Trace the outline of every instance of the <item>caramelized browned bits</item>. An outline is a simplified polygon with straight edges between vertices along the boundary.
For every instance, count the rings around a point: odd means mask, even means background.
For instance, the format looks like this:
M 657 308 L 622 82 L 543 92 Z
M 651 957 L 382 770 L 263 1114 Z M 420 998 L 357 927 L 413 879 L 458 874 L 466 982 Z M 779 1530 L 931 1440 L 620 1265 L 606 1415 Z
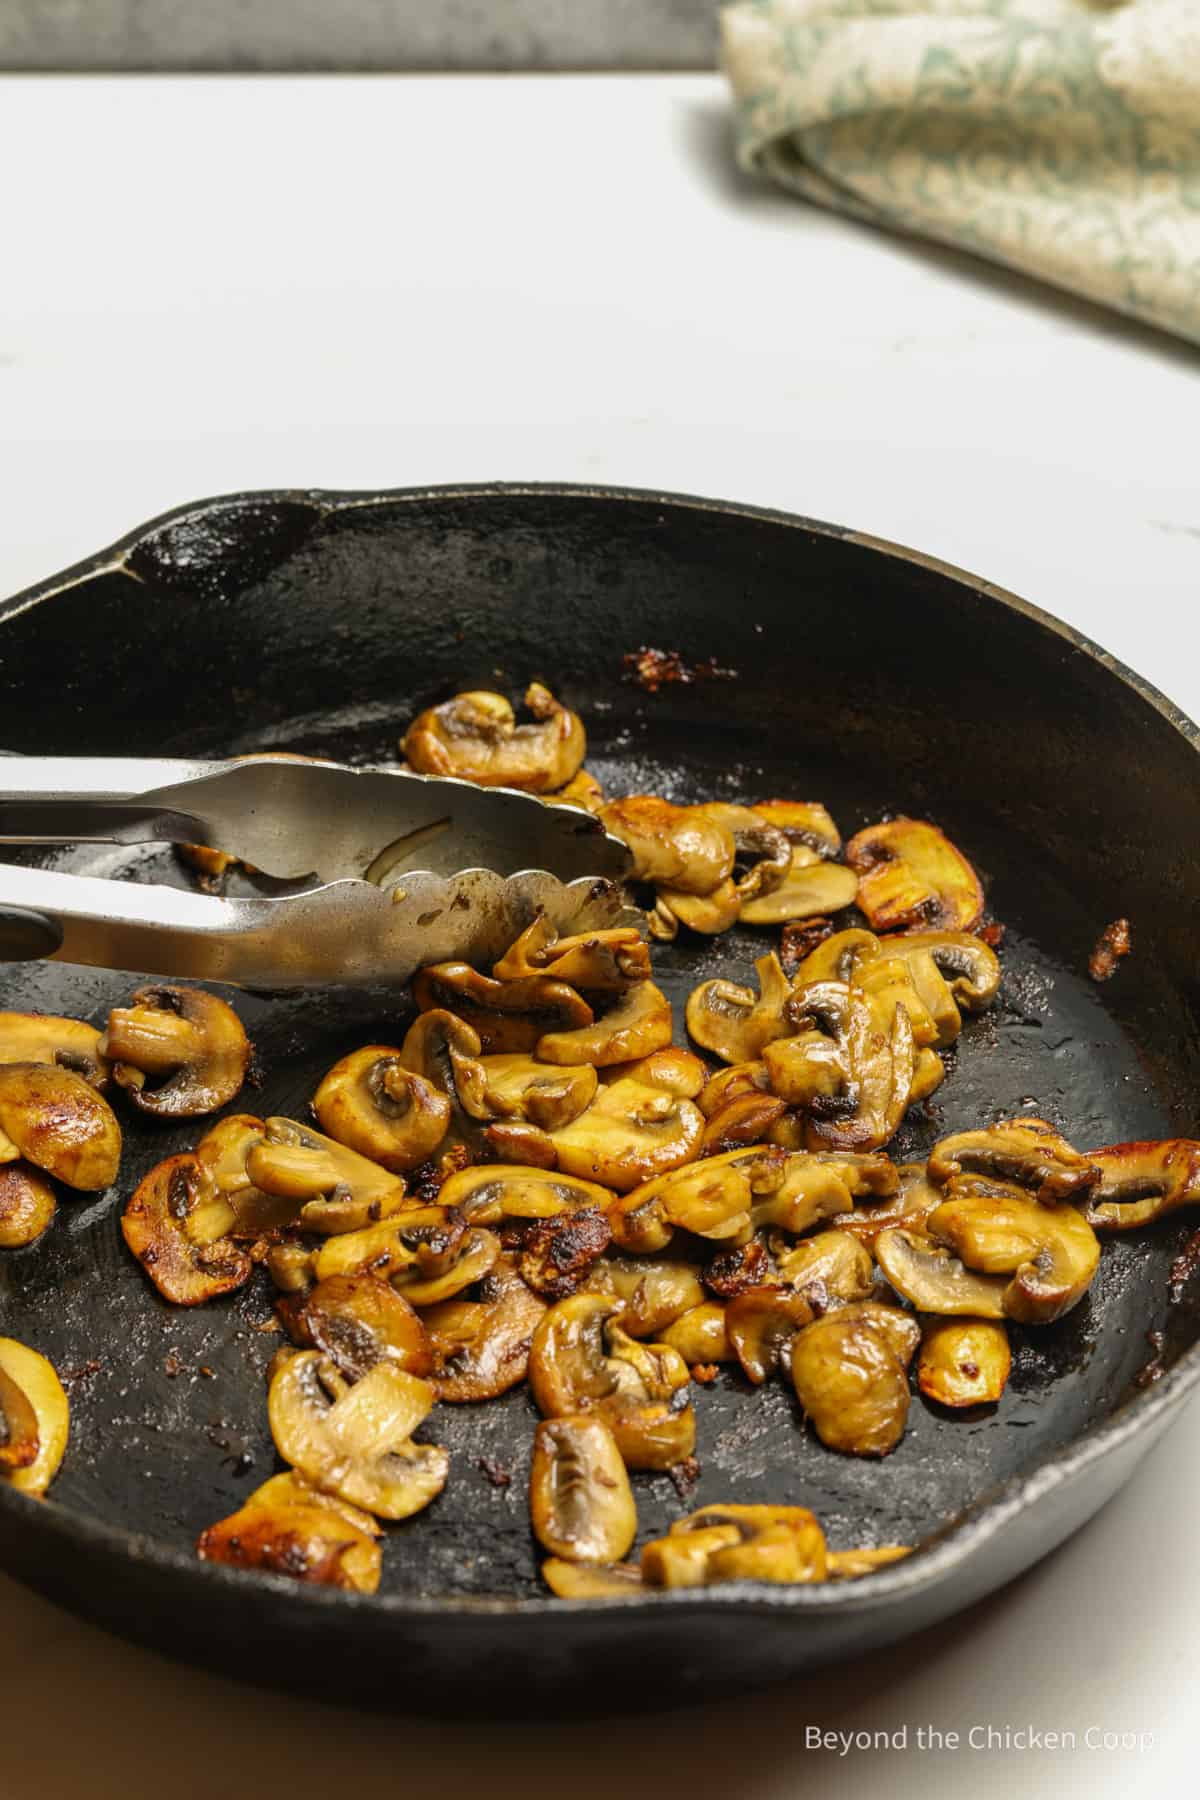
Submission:
M 252 1259 L 229 1235 L 237 1217 L 232 1204 L 219 1190 L 209 1169 L 194 1155 L 185 1154 L 164 1159 L 148 1172 L 128 1202 L 121 1223 L 126 1244 L 161 1294 L 176 1305 L 198 1305 L 240 1287 L 250 1278 Z
M 225 1001 L 201 989 L 162 985 L 137 989 L 128 1007 L 112 1009 L 99 1049 L 112 1064 L 112 1076 L 139 1110 L 161 1118 L 189 1118 L 212 1112 L 233 1099 L 242 1086 L 250 1058 L 250 1045 L 238 1016 Z
M 1181 1138 L 1156 1142 L 1131 1142 L 1092 1152 L 1086 1160 L 1099 1171 L 1100 1180 L 1087 1196 L 1086 1217 L 1094 1229 L 1125 1231 L 1152 1222 L 1181 1207 L 1200 1202 L 1200 1142 Z
M 585 1208 L 531 1223 L 525 1230 L 519 1261 L 521 1275 L 531 1289 L 548 1300 L 556 1300 L 574 1293 L 584 1281 L 596 1260 L 608 1247 L 612 1235 L 606 1214 L 598 1208 Z
M 859 877 L 857 902 L 876 931 L 921 928 L 970 932 L 983 915 L 983 893 L 975 870 L 953 843 L 933 824 L 901 816 L 858 832 L 846 845 L 846 860 Z
M 511 703 L 502 696 L 488 691 L 464 692 L 419 714 L 407 731 L 400 748 L 414 770 L 422 773 L 456 776 L 484 786 L 513 787 L 543 795 L 561 789 L 577 775 L 586 753 L 586 737 L 580 717 L 560 705 L 546 687 L 534 682 L 526 691 L 525 702 L 534 722 L 518 725 Z

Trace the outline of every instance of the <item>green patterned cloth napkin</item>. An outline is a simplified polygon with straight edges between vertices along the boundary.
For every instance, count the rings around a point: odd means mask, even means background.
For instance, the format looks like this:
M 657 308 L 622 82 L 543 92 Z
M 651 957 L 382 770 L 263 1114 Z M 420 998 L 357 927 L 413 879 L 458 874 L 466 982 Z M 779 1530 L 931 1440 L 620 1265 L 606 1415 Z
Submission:
M 815 202 L 976 252 L 1197 341 L 1200 337 L 1200 0 L 765 0 L 742 0 L 722 10 L 724 58 L 739 108 L 738 160 Z

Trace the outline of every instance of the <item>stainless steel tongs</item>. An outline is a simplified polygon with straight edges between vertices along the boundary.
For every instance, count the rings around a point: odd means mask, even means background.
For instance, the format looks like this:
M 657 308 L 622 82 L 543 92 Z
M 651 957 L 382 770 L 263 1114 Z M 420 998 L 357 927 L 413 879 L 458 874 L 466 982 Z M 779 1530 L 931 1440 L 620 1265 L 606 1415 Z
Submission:
M 262 892 L 243 898 L 217 897 L 154 883 L 0 863 L 0 961 L 45 957 L 117 969 L 220 981 L 263 990 L 404 981 L 421 964 L 447 959 L 482 960 L 497 957 L 541 909 L 562 934 L 639 921 L 618 885 L 630 867 L 628 852 L 589 814 L 508 789 L 484 789 L 456 779 L 267 756 L 224 762 L 125 759 L 15 758 L 0 761 L 0 845 L 198 843 L 224 852 L 260 872 Z

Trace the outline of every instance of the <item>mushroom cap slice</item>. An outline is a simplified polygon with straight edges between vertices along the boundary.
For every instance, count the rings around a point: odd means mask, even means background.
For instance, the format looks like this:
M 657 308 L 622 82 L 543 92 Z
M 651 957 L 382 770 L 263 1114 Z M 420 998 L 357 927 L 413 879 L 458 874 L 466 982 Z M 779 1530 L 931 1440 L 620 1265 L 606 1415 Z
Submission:
M 628 1062 L 606 1066 L 599 1075 L 600 1082 L 606 1084 L 622 1079 L 629 1078 L 685 1099 L 697 1099 L 709 1080 L 709 1071 L 703 1060 L 690 1051 L 671 1045 Z
M 1200 1201 L 1200 1142 L 1183 1139 L 1131 1142 L 1092 1152 L 1086 1160 L 1100 1171 L 1100 1180 L 1087 1197 L 1085 1216 L 1094 1229 L 1125 1231 L 1154 1221 L 1179 1208 Z
M 573 1293 L 586 1282 L 592 1267 L 611 1242 L 611 1231 L 606 1214 L 598 1208 L 585 1208 L 530 1223 L 525 1229 L 519 1259 L 521 1276 L 533 1290 L 548 1300 L 557 1300 Z
M 596 1097 L 598 1075 L 592 1064 L 548 1065 L 526 1055 L 508 1054 L 456 1061 L 455 1072 L 458 1103 L 479 1121 L 526 1121 L 542 1131 L 554 1131 L 576 1120 Z
M 379 1363 L 353 1385 L 347 1384 L 331 1363 L 316 1350 L 294 1352 L 280 1363 L 271 1381 L 267 1403 L 270 1426 L 279 1455 L 319 1488 L 385 1519 L 404 1519 L 423 1509 L 444 1488 L 449 1462 L 448 1452 L 435 1446 L 413 1444 L 412 1435 L 431 1410 L 437 1395 L 430 1384 L 387 1363 Z
M 964 931 L 911 931 L 888 935 L 885 954 L 906 960 L 916 985 L 934 1013 L 947 1013 L 946 1001 L 941 996 L 941 987 L 948 988 L 952 1007 L 974 1013 L 985 1009 L 997 995 L 1002 968 L 994 950 L 979 937 Z
M 541 1575 L 557 1598 L 571 1600 L 622 1600 L 638 1596 L 644 1587 L 639 1564 L 590 1565 L 569 1562 L 564 1559 L 549 1557 L 541 1565 Z
M 668 1326 L 706 1300 L 698 1269 L 692 1264 L 675 1259 L 607 1254 L 590 1271 L 586 1284 L 589 1292 L 615 1297 L 624 1304 L 620 1317 L 622 1329 L 631 1337 L 659 1337 Z
M 918 1365 L 918 1384 L 923 1395 L 947 1407 L 959 1408 L 996 1403 L 1004 1392 L 1012 1362 L 1007 1333 L 1003 1325 L 987 1319 L 933 1319 L 926 1324 Z
M 538 1053 L 544 1060 L 574 1062 L 593 1060 L 583 1056 L 546 1057 L 537 1046 L 547 1033 L 570 1034 L 593 1023 L 593 1010 L 578 992 L 564 981 L 541 975 L 503 981 L 491 980 L 464 962 L 447 962 L 428 966 L 412 978 L 413 997 L 420 1012 L 447 1011 L 469 1025 L 478 1036 L 482 1053 Z M 407 1038 L 404 1047 L 405 1062 L 410 1061 L 410 1046 Z
M 18 1161 L 0 1165 L 0 1248 L 17 1248 L 29 1246 L 40 1237 L 53 1221 L 57 1208 L 56 1198 L 52 1187 L 46 1179 L 28 1164 Z
M 0 1161 L 14 1161 L 20 1156 L 67 1186 L 84 1191 L 97 1191 L 110 1187 L 117 1177 L 121 1148 L 121 1128 L 108 1102 L 82 1076 L 67 1068 L 43 1063 L 27 1062 L 0 1066 L 0 1131 L 8 1141 L 7 1153 L 0 1154 Z
M 735 870 L 744 870 L 735 883 L 739 901 L 749 902 L 778 889 L 787 877 L 792 861 L 792 845 L 786 833 L 757 810 L 724 802 L 707 802 L 701 808 L 705 815 L 726 827 L 734 838 L 736 855 Z
M 454 1300 L 429 1308 L 423 1316 L 433 1349 L 435 1364 L 434 1383 L 439 1399 L 452 1403 L 471 1402 L 493 1398 L 517 1385 L 526 1375 L 533 1333 L 548 1309 L 506 1260 L 501 1259 L 480 1285 L 479 1300 Z
M 484 1277 L 496 1263 L 501 1248 L 499 1240 L 492 1232 L 476 1227 L 466 1228 L 442 1206 L 412 1209 L 378 1225 L 330 1238 L 317 1254 L 316 1271 L 319 1282 L 336 1275 L 371 1274 L 386 1280 L 413 1305 L 433 1304 L 451 1298 Z
M 253 1266 L 249 1254 L 233 1242 L 229 1234 L 237 1217 L 230 1200 L 220 1193 L 210 1172 L 193 1153 L 163 1159 L 147 1173 L 127 1204 L 120 1223 L 126 1244 L 163 1297 L 177 1305 L 194 1306 L 237 1289 L 248 1280 Z
M 407 1205 L 404 1179 L 343 1144 L 295 1120 L 274 1116 L 267 1119 L 262 1139 L 250 1148 L 244 1164 L 252 1184 L 266 1193 L 298 1203 L 300 1223 L 308 1229 L 330 1235 L 364 1229 L 369 1223 L 387 1218 Z
M 439 1200 L 443 1208 L 460 1210 L 473 1224 L 496 1225 L 504 1221 L 546 1218 L 577 1209 L 612 1206 L 613 1192 L 594 1183 L 551 1170 L 529 1168 L 522 1165 L 497 1163 L 465 1168 L 450 1177 L 440 1189 Z
M 609 1564 L 617 1562 L 630 1550 L 637 1532 L 636 1508 L 628 1476 L 611 1429 L 593 1413 L 542 1420 L 536 1431 L 530 1482 L 530 1504 L 533 1529 L 543 1547 L 555 1556 L 576 1563 Z
M 875 933 L 861 928 L 848 928 L 833 933 L 811 951 L 800 964 L 794 977 L 794 987 L 801 988 L 815 982 L 835 981 L 848 984 L 854 981 L 861 967 L 883 953 L 881 942 Z
M 681 892 L 702 895 L 710 892 L 732 874 L 737 849 L 731 832 L 702 808 L 677 806 L 655 795 L 634 795 L 605 804 L 597 813 L 608 832 L 626 844 L 633 856 L 633 879 L 667 885 Z
M 199 988 L 159 985 L 137 989 L 129 1007 L 112 1009 L 100 1048 L 113 1064 L 113 1076 L 139 1110 L 161 1118 L 195 1117 L 214 1111 L 234 1098 L 244 1081 L 252 1050 L 239 1017 L 224 1000 Z
M 757 995 L 752 988 L 718 978 L 703 983 L 693 990 L 686 1005 L 687 1032 L 704 1048 L 713 1051 L 729 1064 L 743 1064 L 758 1060 L 767 1044 L 788 1034 L 794 1028 L 785 1020 L 784 1009 L 792 988 L 774 953 L 769 953 L 755 962 L 759 988 Z
M 377 1591 L 381 1572 L 380 1528 L 369 1514 L 320 1491 L 292 1471 L 274 1476 L 256 1490 L 239 1510 L 202 1532 L 196 1546 L 200 1560 L 283 1575 L 303 1582 L 365 1593 Z
M 831 1449 L 855 1456 L 884 1456 L 894 1449 L 904 1433 L 910 1402 L 907 1372 L 884 1333 L 855 1309 L 845 1308 L 828 1314 L 804 1328 L 794 1340 L 791 1356 L 791 1375 L 798 1400 L 822 1442 Z
M 313 1099 L 313 1109 L 324 1133 L 392 1172 L 406 1171 L 427 1160 L 441 1144 L 451 1120 L 450 1097 L 405 1066 L 398 1049 L 372 1044 L 344 1056 L 324 1076 Z
M 843 1305 L 837 1309 L 837 1315 L 845 1325 L 857 1321 L 869 1326 L 886 1341 L 903 1368 L 908 1368 L 921 1343 L 921 1327 L 913 1314 L 897 1305 L 874 1300 L 864 1300 Z
M 771 1226 L 797 1235 L 811 1229 L 813 1225 L 849 1214 L 856 1200 L 864 1195 L 885 1195 L 894 1191 L 898 1180 L 894 1166 L 882 1152 L 815 1152 L 785 1152 L 769 1174 L 765 1168 L 759 1175 L 759 1187 L 750 1211 L 754 1227 Z
M 548 976 L 582 990 L 620 992 L 651 975 L 649 948 L 636 927 L 618 927 L 560 938 L 544 913 L 540 912 L 494 967 L 493 978 L 503 981 Z
M 1097 1165 L 1074 1150 L 1048 1122 L 1034 1117 L 1000 1122 L 988 1128 L 958 1133 L 939 1141 L 930 1154 L 927 1166 L 929 1178 L 942 1186 L 962 1173 L 985 1175 L 1029 1189 L 1037 1199 L 1047 1202 L 1085 1198 L 1101 1179 Z
M 617 1394 L 619 1382 L 606 1354 L 604 1326 L 622 1311 L 622 1301 L 599 1294 L 586 1293 L 564 1298 L 546 1311 L 535 1329 L 530 1349 L 528 1377 L 534 1400 L 545 1417 L 558 1417 L 592 1409 Z
M 792 848 L 789 868 L 780 884 L 749 899 L 742 906 L 740 916 L 742 923 L 758 926 L 771 926 L 835 913 L 855 903 L 859 880 L 852 870 L 839 863 L 824 861 L 810 849 L 797 845 Z
M 680 923 L 701 935 L 718 935 L 728 930 L 738 919 L 742 906 L 742 900 L 737 885 L 730 877 L 706 894 L 699 895 L 662 885 L 656 891 L 656 902 L 650 924 L 651 933 L 663 941 L 673 941 Z
M 1028 1324 L 1052 1322 L 1079 1303 L 1095 1276 L 1100 1259 L 1100 1243 L 1081 1212 L 1069 1204 L 1047 1205 L 1031 1199 L 1015 1185 L 960 1175 L 949 1182 L 946 1201 L 926 1219 L 928 1236 L 952 1249 L 968 1267 L 989 1275 L 1012 1274 L 1004 1295 L 1004 1310 L 1009 1317 Z
M 917 1046 L 909 1011 L 890 982 L 867 991 L 858 986 L 826 980 L 797 988 L 784 1007 L 789 1029 L 799 1034 L 763 1052 L 774 1091 L 794 1105 L 805 1107 L 813 1114 L 805 1130 L 810 1147 L 850 1151 L 880 1149 L 895 1133 L 911 1100 L 933 1091 L 945 1071 L 934 1051 Z
M 829 1550 L 827 1558 L 827 1579 L 832 1580 L 858 1579 L 864 1577 L 889 1564 L 912 1554 L 912 1546 L 887 1545 L 869 1548 L 865 1547 L 839 1551 Z
M 825 858 L 836 858 L 842 850 L 842 837 L 829 813 L 822 803 L 774 799 L 754 803 L 752 810 L 783 831 L 792 843 L 803 845 Z
M 853 1235 L 866 1245 L 873 1246 L 882 1232 L 898 1227 L 923 1235 L 925 1219 L 944 1199 L 944 1191 L 927 1179 L 925 1163 L 896 1164 L 897 1184 L 895 1190 L 879 1199 L 869 1195 L 867 1203 L 857 1202 L 853 1211 L 838 1218 L 835 1222 L 836 1229 Z
M 535 1053 L 540 1060 L 555 1064 L 589 1063 L 600 1068 L 643 1058 L 670 1047 L 673 1027 L 670 1000 L 651 980 L 632 985 L 607 1013 L 574 1029 L 551 1030 L 538 1039 Z
M 874 1266 L 870 1252 L 854 1237 L 844 1230 L 828 1229 L 777 1252 L 776 1265 L 780 1278 L 793 1287 L 804 1289 L 816 1286 L 826 1300 L 850 1301 L 865 1300 L 873 1288 Z
M 826 1578 L 827 1554 L 824 1535 L 814 1515 L 804 1507 L 726 1504 L 709 1506 L 673 1523 L 667 1537 L 647 1545 L 643 1553 L 643 1578 L 660 1586 L 696 1586 L 743 1580 L 790 1584 L 820 1582 Z
M 561 705 L 544 685 L 532 683 L 526 691 L 525 703 L 534 721 L 518 725 L 509 700 L 487 690 L 464 692 L 417 715 L 400 746 L 411 767 L 421 773 L 456 776 L 483 786 L 504 786 L 542 794 L 561 789 L 576 776 L 586 753 L 586 735 L 579 716 Z
M 558 1167 L 570 1174 L 623 1193 L 694 1158 L 704 1129 L 703 1116 L 693 1102 L 627 1077 L 601 1087 L 591 1105 L 571 1123 L 548 1134 L 556 1151 Z
M 386 1281 L 368 1273 L 330 1275 L 308 1291 L 301 1306 L 287 1316 L 288 1327 L 298 1345 L 319 1349 L 349 1380 L 357 1380 L 379 1362 L 387 1362 L 416 1376 L 427 1376 L 433 1368 L 433 1352 L 426 1329 L 411 1304 Z
M 678 1352 L 690 1368 L 737 1359 L 728 1335 L 725 1305 L 716 1301 L 704 1301 L 687 1310 L 660 1332 L 660 1341 Z
M 736 1094 L 706 1120 L 697 1154 L 702 1158 L 722 1154 L 742 1146 L 755 1144 L 767 1140 L 776 1141 L 775 1130 L 788 1113 L 787 1103 L 773 1095 L 753 1091 Z
M 921 1311 L 944 1316 L 978 1316 L 989 1320 L 1005 1317 L 1004 1296 L 1008 1283 L 1005 1277 L 985 1275 L 966 1268 L 961 1259 L 930 1240 L 923 1231 L 888 1226 L 874 1238 L 874 1253 L 885 1276 L 895 1290 Z
M 61 1466 L 69 1435 L 69 1402 L 62 1384 L 52 1364 L 36 1350 L 12 1338 L 0 1337 L 0 1370 L 21 1392 L 35 1414 L 37 1431 L 37 1453 L 32 1461 L 0 1472 L 0 1478 L 19 1491 L 36 1498 L 43 1496 Z
M 536 1403 L 546 1417 L 560 1417 L 575 1413 L 601 1413 L 613 1433 L 627 1467 L 667 1469 L 690 1455 L 695 1443 L 695 1422 L 692 1407 L 679 1403 L 689 1381 L 686 1363 L 672 1348 L 634 1340 L 616 1324 L 622 1302 L 586 1292 L 558 1302 L 544 1316 L 533 1335 L 527 1374 Z
M 542 796 L 546 804 L 576 807 L 596 815 L 605 803 L 606 796 L 600 783 L 589 771 L 581 768 L 564 787 Z
M 40 1441 L 37 1415 L 32 1403 L 20 1385 L 8 1374 L 0 1362 L 0 1478 L 11 1471 L 28 1467 L 36 1461 Z
M 773 1285 L 748 1287 L 727 1304 L 725 1322 L 728 1339 L 744 1372 L 752 1383 L 759 1386 L 779 1367 L 799 1331 L 813 1321 L 815 1311 L 807 1296 L 796 1288 Z
M 900 816 L 858 832 L 846 845 L 846 861 L 858 875 L 858 904 L 876 932 L 915 928 L 970 932 L 982 917 L 984 898 L 979 879 L 971 864 L 940 829 L 928 822 Z
M 686 1535 L 672 1533 L 645 1544 L 641 1554 L 641 1573 L 644 1586 L 658 1588 L 689 1588 L 706 1586 L 709 1576 L 709 1557 L 717 1550 L 738 1544 L 741 1535 L 736 1524 L 726 1523 L 691 1532 Z
M 766 1065 L 760 1059 L 740 1063 L 735 1063 L 717 1071 L 706 1083 L 698 1095 L 697 1102 L 706 1119 L 711 1119 L 734 1099 L 753 1094 L 770 1095 L 770 1084 Z
M 71 1069 L 97 1088 L 103 1088 L 111 1076 L 111 1067 L 100 1051 L 101 1032 L 86 1022 L 54 1015 L 0 1011 L 0 1064 L 19 1062 L 47 1063 Z

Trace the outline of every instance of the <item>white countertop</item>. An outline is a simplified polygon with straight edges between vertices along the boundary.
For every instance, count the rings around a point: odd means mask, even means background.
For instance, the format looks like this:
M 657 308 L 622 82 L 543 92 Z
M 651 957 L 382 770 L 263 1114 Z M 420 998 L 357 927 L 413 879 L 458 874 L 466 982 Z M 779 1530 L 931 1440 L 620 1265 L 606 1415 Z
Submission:
M 1200 570 L 1200 359 L 1193 351 L 949 254 L 899 243 L 745 182 L 732 171 L 722 84 L 707 77 L 409 78 L 405 79 L 0 80 L 0 207 L 6 250 L 0 287 L 0 595 L 44 577 L 167 507 L 211 493 L 262 486 L 376 487 L 496 478 L 595 481 L 707 494 L 807 512 L 911 543 L 987 575 L 1083 628 L 1200 716 L 1195 617 Z M 1200 1606 L 1193 1495 L 1200 1483 L 1200 1411 L 1193 1407 L 1123 1495 L 1050 1562 L 950 1626 L 855 1668 L 655 1725 L 455 1729 L 331 1715 L 188 1673 L 88 1630 L 1 1580 L 0 1702 L 11 1791 L 69 1800 L 207 1795 L 226 1785 L 303 1800 L 351 1785 L 362 1790 L 526 1795 L 558 1758 L 576 1797 L 696 1792 L 785 1800 L 820 1782 L 827 1800 L 924 1794 L 931 1778 L 966 1780 L 973 1800 L 1019 1785 L 1026 1795 L 1147 1796 L 1189 1763 Z M 804 1722 L 844 1731 L 987 1727 L 1075 1732 L 1078 1749 L 806 1752 Z M 1088 1731 L 1153 1735 L 1144 1749 L 1089 1748 Z

